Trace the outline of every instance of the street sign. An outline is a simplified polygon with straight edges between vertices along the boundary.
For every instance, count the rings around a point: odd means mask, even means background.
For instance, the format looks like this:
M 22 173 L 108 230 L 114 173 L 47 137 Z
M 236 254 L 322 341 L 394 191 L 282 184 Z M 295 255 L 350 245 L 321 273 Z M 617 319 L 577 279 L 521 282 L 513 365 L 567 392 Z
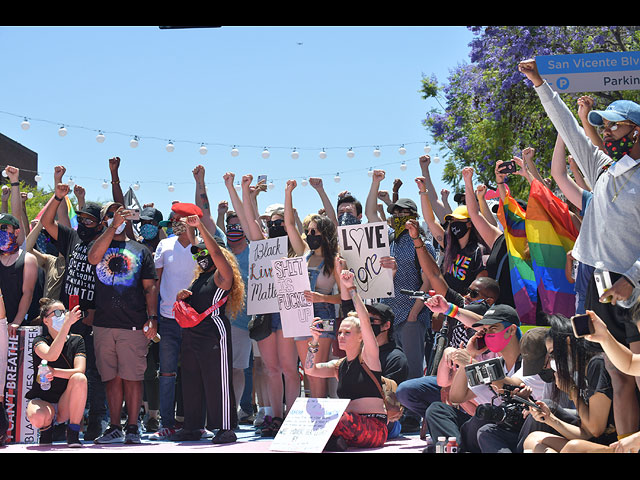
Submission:
M 635 90 L 640 89 L 640 52 L 610 52 L 606 53 L 574 54 L 540 56 L 536 57 L 536 63 L 540 74 L 551 86 L 558 93 L 587 92 L 626 90 Z

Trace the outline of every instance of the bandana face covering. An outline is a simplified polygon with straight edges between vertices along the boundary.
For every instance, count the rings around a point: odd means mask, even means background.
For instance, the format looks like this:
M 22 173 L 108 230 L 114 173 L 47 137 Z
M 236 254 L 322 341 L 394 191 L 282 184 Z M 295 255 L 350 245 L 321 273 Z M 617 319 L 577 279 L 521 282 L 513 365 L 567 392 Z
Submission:
M 630 152 L 632 148 L 636 141 L 631 139 L 625 136 L 618 140 L 604 141 L 604 148 L 608 155 L 615 161 L 619 160 Z
M 246 237 L 240 224 L 228 224 L 227 229 L 226 235 L 229 242 L 237 242 L 242 240 Z
M 187 226 L 185 222 L 179 221 L 174 221 L 172 224 L 172 230 L 174 235 L 179 236 L 187 231 Z
M 145 224 L 140 227 L 140 233 L 142 237 L 146 240 L 150 240 L 156 237 L 159 229 L 158 226 L 151 224 Z
M 412 215 L 406 215 L 397 217 L 393 216 L 393 227 L 395 232 L 395 236 L 397 237 L 406 230 L 406 222 L 411 219 L 416 219 L 417 215 L 410 214 Z
M 19 246 L 17 243 L 17 237 L 13 232 L 9 232 L 5 230 L 0 230 L 0 254 L 6 255 L 10 255 L 14 253 L 18 250 Z
M 340 226 L 353 225 L 360 224 L 361 222 L 357 217 L 352 214 L 348 212 L 346 212 L 338 216 L 338 225 Z

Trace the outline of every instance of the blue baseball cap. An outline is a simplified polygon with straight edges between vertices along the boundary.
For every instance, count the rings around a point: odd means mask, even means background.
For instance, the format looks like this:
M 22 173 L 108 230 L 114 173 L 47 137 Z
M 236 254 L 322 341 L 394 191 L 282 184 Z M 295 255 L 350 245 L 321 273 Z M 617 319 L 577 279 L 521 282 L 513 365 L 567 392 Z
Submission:
M 618 122 L 626 120 L 630 121 L 637 125 L 640 125 L 640 105 L 630 100 L 618 100 L 613 102 L 604 110 L 594 110 L 588 113 L 588 120 L 591 125 L 598 126 L 603 125 L 603 119 L 613 122 Z

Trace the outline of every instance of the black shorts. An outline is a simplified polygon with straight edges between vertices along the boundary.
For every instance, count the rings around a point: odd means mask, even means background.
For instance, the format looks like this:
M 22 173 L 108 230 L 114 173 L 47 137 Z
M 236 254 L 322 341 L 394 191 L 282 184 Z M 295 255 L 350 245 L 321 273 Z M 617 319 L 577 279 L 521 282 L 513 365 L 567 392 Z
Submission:
M 630 309 L 626 309 L 609 303 L 603 303 L 599 302 L 599 297 L 598 290 L 592 274 L 588 284 L 585 301 L 585 308 L 592 311 L 602 319 L 611 333 L 618 342 L 628 347 L 630 343 L 640 341 L 640 333 L 637 327 L 631 322 L 630 315 Z M 611 272 L 610 276 L 613 285 L 622 275 Z

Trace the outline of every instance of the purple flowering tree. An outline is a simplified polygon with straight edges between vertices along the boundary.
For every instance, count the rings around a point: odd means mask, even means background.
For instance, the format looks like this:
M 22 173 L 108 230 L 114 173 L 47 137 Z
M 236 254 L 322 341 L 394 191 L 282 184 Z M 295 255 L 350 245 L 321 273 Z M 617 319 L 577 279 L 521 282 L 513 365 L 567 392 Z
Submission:
M 531 147 L 536 150 L 535 161 L 543 177 L 549 177 L 550 162 L 556 136 L 555 130 L 548 120 L 530 83 L 517 69 L 519 61 L 542 55 L 627 51 L 640 50 L 640 27 L 601 26 L 491 26 L 487 27 L 468 27 L 475 35 L 470 44 L 469 62 L 458 66 L 449 76 L 445 84 L 440 84 L 434 76 L 422 78 L 422 98 L 436 98 L 442 107 L 428 112 L 423 122 L 437 144 L 447 150 L 443 180 L 459 192 L 463 187 L 460 171 L 465 166 L 474 166 L 478 182 L 495 187 L 494 165 L 497 160 L 508 160 L 514 155 L 520 156 L 524 148 Z M 577 113 L 577 98 L 588 93 L 595 101 L 594 109 L 603 108 L 615 99 L 625 98 L 640 102 L 640 94 L 636 91 L 617 91 L 569 94 L 562 94 L 563 99 L 573 111 Z M 528 194 L 528 186 L 522 177 L 512 176 L 509 180 L 510 188 L 515 195 L 525 199 Z

